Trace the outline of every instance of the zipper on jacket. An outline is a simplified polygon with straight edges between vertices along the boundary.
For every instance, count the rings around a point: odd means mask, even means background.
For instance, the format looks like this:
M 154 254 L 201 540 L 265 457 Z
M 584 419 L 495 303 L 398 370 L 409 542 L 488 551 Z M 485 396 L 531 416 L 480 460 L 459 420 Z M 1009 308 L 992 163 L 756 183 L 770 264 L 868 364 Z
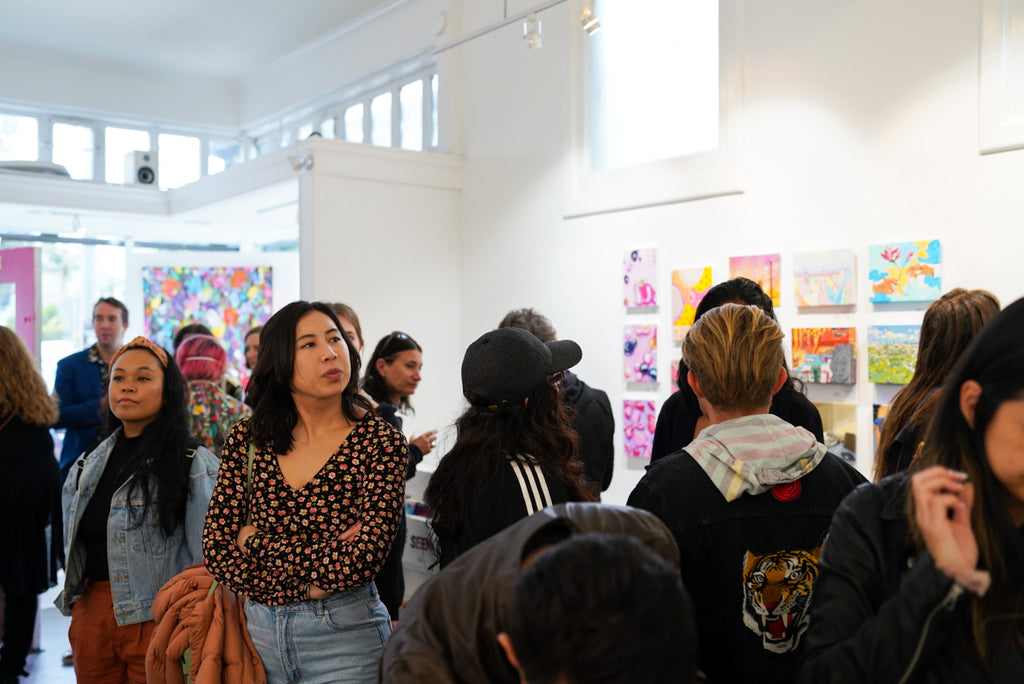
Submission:
M 931 623 L 940 610 L 945 609 L 952 610 L 957 600 L 964 591 L 962 586 L 954 582 L 950 589 L 940 603 L 933 608 L 927 617 L 923 626 L 921 635 L 911 661 L 901 678 L 898 680 L 898 684 L 904 684 L 908 681 L 914 670 L 920 658 L 926 640 L 928 636 Z

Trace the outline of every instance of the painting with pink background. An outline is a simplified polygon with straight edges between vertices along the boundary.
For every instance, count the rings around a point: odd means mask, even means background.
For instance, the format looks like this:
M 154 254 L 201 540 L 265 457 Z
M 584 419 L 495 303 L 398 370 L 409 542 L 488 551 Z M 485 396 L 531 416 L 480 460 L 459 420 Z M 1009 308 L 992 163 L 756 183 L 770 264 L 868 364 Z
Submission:
M 771 298 L 773 306 L 779 306 L 781 302 L 780 294 L 781 286 L 781 258 L 779 254 L 769 254 L 734 257 L 730 257 L 730 278 L 745 277 L 757 283 Z
M 623 268 L 624 306 L 628 308 L 651 308 L 657 306 L 657 251 L 654 247 L 627 251 L 624 256 Z
M 650 458 L 657 417 L 654 400 L 625 400 L 623 414 L 623 443 L 627 458 Z
M 627 383 L 657 383 L 657 325 L 626 325 L 624 331 L 624 378 Z

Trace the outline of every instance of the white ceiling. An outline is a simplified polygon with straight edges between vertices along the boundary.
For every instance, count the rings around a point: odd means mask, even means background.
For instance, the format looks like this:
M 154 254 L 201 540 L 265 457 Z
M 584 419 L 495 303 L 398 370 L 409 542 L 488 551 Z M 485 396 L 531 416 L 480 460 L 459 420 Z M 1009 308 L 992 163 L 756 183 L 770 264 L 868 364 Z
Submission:
M 397 1 L 389 0 L 176 0 L 164 3 L 147 0 L 34 0 L 0 2 L 0 51 L 28 50 L 60 60 L 75 58 L 125 64 L 189 76 L 238 80 L 308 45 L 333 34 L 347 24 Z M 103 239 L 230 244 L 262 244 L 297 240 L 297 207 L 295 183 L 284 183 L 171 217 L 0 203 L 0 234 L 44 233 Z
M 329 35 L 344 25 L 380 7 L 391 4 L 394 0 L 175 0 L 160 2 L 150 0 L 14 0 L 1 3 L 0 47 L 33 49 L 61 56 L 78 57 L 128 64 L 170 72 L 236 80 L 268 65 L 310 43 Z

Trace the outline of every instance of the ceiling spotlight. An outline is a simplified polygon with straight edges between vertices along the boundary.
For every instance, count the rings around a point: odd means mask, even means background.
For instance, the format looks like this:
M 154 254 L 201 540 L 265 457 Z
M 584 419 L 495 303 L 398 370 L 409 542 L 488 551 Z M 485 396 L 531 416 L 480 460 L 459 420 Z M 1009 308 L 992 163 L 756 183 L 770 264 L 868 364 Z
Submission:
M 538 18 L 536 13 L 529 13 L 523 23 L 523 37 L 527 42 L 529 49 L 540 49 L 542 46 L 542 26 L 541 22 Z
M 601 30 L 601 25 L 594 13 L 594 0 L 585 0 L 583 9 L 580 14 L 580 21 L 582 28 L 588 36 L 592 36 L 596 33 Z

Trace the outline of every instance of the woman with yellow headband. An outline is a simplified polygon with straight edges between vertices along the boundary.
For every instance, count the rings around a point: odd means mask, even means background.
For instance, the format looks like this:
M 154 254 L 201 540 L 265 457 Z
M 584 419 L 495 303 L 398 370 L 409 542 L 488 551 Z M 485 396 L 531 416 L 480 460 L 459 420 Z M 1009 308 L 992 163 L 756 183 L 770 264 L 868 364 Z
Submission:
M 66 574 L 64 590 L 55 604 L 72 619 L 69 634 L 78 682 L 146 682 L 145 655 L 154 625 L 151 605 L 158 590 L 185 567 L 202 562 L 201 534 L 218 467 L 216 456 L 193 440 L 185 407 L 185 385 L 175 361 L 164 349 L 139 336 L 118 350 L 111 361 L 105 438 L 74 464 L 64 485 L 63 502 L 65 534 Z

